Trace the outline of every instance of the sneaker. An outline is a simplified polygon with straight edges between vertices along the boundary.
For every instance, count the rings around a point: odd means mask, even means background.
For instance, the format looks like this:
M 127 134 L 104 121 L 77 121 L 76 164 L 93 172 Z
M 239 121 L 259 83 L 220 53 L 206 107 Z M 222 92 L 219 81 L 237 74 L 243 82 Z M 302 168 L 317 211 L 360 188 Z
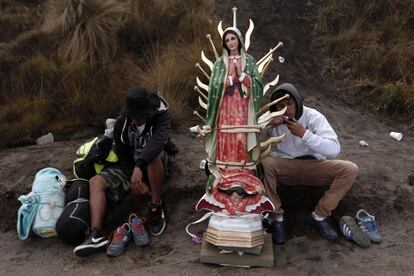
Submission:
M 162 234 L 165 229 L 166 225 L 165 215 L 161 205 L 152 204 L 151 203 L 149 207 L 150 213 L 150 230 L 151 234 L 157 236 Z
M 118 227 L 115 231 L 111 233 L 109 240 L 109 244 L 107 248 L 107 255 L 110 256 L 117 256 L 124 252 L 127 245 L 127 244 L 131 238 L 132 233 L 130 225 L 128 223 L 124 223 L 123 225 Z
M 274 220 L 270 225 L 270 227 L 272 235 L 272 239 L 274 243 L 278 244 L 282 244 L 285 242 L 286 238 L 286 221 L 285 219 L 281 221 Z
M 308 222 L 312 225 L 319 231 L 321 235 L 327 239 L 332 240 L 336 240 L 338 236 L 336 232 L 329 224 L 326 217 L 325 219 L 320 221 L 315 219 L 314 219 L 312 215 L 310 215 L 308 219 Z
M 347 240 L 350 240 L 355 242 L 360 246 L 364 248 L 366 248 L 370 247 L 371 243 L 369 236 L 360 228 L 352 217 L 348 216 L 344 216 L 340 218 L 339 225 L 340 230 Z
M 355 219 L 359 226 L 369 237 L 372 242 L 377 242 L 378 244 L 381 240 L 381 237 L 377 228 L 375 220 L 375 217 L 369 214 L 366 210 L 362 209 L 360 209 L 357 213 L 355 217 Z
M 149 237 L 147 233 L 143 224 L 143 220 L 134 213 L 130 215 L 129 220 L 128 220 L 132 230 L 132 235 L 134 242 L 137 246 L 144 246 L 149 244 L 150 242 Z
M 108 242 L 99 230 L 95 229 L 92 229 L 91 233 L 87 239 L 80 245 L 76 247 L 75 246 L 74 253 L 75 255 L 81 257 L 85 257 L 97 252 L 101 251 L 105 251 L 104 250 Z

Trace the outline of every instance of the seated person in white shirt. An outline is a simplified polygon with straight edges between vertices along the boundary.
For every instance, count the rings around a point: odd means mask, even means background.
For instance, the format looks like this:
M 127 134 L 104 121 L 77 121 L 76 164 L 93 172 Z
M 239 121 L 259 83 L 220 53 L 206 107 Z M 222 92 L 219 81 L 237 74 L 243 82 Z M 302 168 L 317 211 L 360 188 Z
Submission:
M 351 162 L 342 160 L 333 160 L 340 152 L 340 146 L 336 134 L 324 116 L 316 110 L 303 105 L 300 94 L 292 84 L 286 83 L 279 86 L 273 93 L 270 102 L 274 101 L 288 94 L 288 98 L 283 99 L 270 107 L 270 112 L 279 111 L 287 107 L 286 112 L 281 116 L 273 118 L 267 130 L 261 134 L 263 140 L 286 133 L 284 141 L 272 148 L 271 154 L 262 160 L 265 177 L 264 181 L 267 195 L 275 206 L 275 211 L 270 216 L 273 242 L 280 244 L 286 240 L 286 224 L 281 207 L 282 203 L 277 193 L 277 185 L 330 186 L 322 197 L 308 219 L 309 223 L 316 227 L 325 238 L 332 240 L 337 239 L 337 234 L 328 223 L 327 219 L 351 187 L 357 176 L 358 170 L 357 165 Z

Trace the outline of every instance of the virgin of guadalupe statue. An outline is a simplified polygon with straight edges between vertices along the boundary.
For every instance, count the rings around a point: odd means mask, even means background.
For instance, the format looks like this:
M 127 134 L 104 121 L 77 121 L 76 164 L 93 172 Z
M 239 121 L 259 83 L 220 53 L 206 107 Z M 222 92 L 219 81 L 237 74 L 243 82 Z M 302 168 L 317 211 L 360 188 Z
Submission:
M 259 140 L 260 128 L 257 117 L 263 108 L 262 103 L 264 88 L 262 81 L 262 75 L 271 59 L 272 52 L 269 53 L 257 63 L 252 56 L 246 53 L 246 49 L 250 43 L 250 35 L 253 28 L 249 28 L 246 37 L 246 47 L 240 30 L 236 27 L 234 14 L 234 25 L 222 31 L 220 22 L 219 27 L 222 46 L 222 55 L 219 57 L 209 36 L 216 58 L 214 65 L 206 59 L 202 51 L 202 57 L 211 69 L 210 77 L 203 71 L 209 80 L 209 86 L 205 85 L 197 78 L 198 84 L 208 92 L 208 97 L 202 95 L 208 102 L 203 104 L 200 98 L 200 103 L 206 110 L 205 124 L 199 132 L 204 139 L 205 146 L 208 157 L 208 167 L 211 174 L 207 182 L 206 193 L 198 203 L 195 209 L 200 210 L 204 209 L 216 212 L 223 212 L 231 215 L 251 213 L 260 213 L 273 210 L 273 206 L 264 194 L 264 187 L 257 175 L 257 167 L 263 154 Z
M 209 180 L 207 191 L 220 203 L 224 204 L 226 210 L 231 214 L 245 211 L 247 205 L 257 202 L 264 190 L 261 182 L 256 176 L 252 167 L 253 163 L 259 159 L 260 153 L 258 135 L 254 128 L 250 129 L 246 126 L 257 126 L 256 115 L 261 105 L 263 92 L 263 84 L 254 59 L 245 52 L 242 34 L 236 27 L 230 27 L 225 30 L 222 37 L 223 55 L 215 62 L 210 79 L 208 94 L 208 105 L 206 119 L 207 125 L 213 130 L 207 135 L 205 140 L 206 148 L 209 158 L 210 169 L 213 173 Z

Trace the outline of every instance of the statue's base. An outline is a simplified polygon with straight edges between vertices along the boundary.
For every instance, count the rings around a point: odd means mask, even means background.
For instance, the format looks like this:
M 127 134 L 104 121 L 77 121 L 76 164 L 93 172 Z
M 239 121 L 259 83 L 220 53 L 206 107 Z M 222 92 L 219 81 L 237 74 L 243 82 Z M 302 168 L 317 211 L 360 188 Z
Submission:
M 222 265 L 227 266 L 257 267 L 272 267 L 274 263 L 273 248 L 273 244 L 272 239 L 270 234 L 264 234 L 264 244 L 260 254 L 259 255 L 244 253 L 246 254 L 240 255 L 236 252 L 228 253 L 220 253 L 217 247 L 205 241 L 205 236 L 203 239 L 200 255 L 200 261 L 204 263 L 209 263 Z

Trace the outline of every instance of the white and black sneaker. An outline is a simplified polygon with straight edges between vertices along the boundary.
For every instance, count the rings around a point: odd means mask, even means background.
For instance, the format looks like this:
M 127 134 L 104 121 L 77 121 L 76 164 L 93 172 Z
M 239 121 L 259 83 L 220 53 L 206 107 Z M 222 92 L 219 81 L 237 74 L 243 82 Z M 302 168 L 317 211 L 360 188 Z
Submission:
M 149 215 L 150 231 L 152 235 L 157 236 L 162 234 L 165 229 L 166 225 L 166 220 L 164 211 L 161 205 L 163 204 L 156 205 L 158 204 L 150 204 L 149 207 Z
M 74 248 L 74 254 L 79 257 L 86 257 L 94 253 L 100 252 L 101 251 L 105 251 L 108 240 L 104 237 L 100 231 L 96 229 L 92 229 L 91 233 L 87 239 L 80 245 Z

